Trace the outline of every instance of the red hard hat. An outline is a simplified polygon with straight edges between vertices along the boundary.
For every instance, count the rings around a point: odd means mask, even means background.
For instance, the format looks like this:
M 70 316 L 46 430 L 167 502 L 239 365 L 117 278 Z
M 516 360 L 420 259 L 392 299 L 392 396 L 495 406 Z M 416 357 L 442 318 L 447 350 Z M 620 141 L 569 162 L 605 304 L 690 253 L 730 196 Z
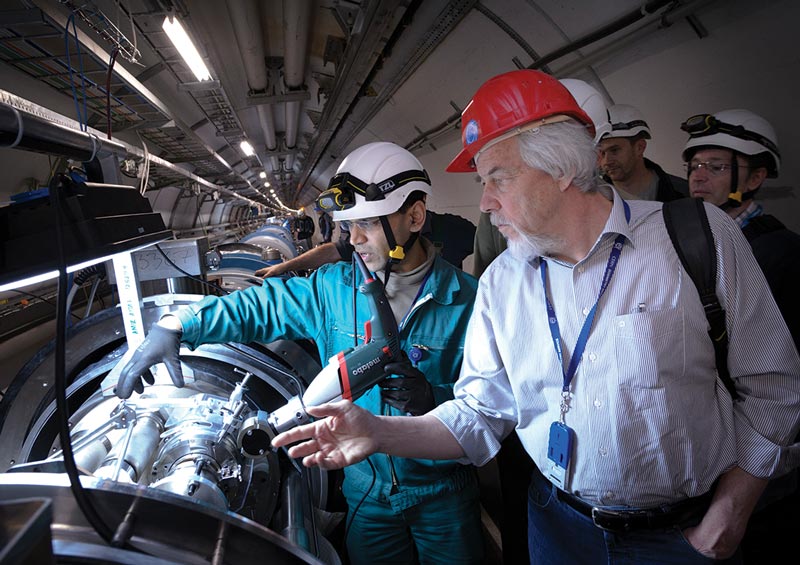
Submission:
M 480 87 L 462 114 L 462 140 L 463 148 L 447 168 L 447 172 L 474 172 L 476 168 L 473 158 L 490 141 L 518 127 L 554 116 L 567 116 L 585 124 L 594 137 L 594 125 L 590 118 L 581 108 L 565 86 L 552 76 L 537 70 L 518 70 L 505 73 L 491 78 Z

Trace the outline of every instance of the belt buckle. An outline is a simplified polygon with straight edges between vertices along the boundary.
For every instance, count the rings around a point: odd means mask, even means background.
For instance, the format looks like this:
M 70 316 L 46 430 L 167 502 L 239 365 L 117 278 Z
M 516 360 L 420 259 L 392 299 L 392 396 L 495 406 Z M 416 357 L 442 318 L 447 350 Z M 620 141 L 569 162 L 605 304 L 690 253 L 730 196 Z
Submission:
M 591 516 L 594 525 L 605 531 L 614 532 L 623 532 L 628 531 L 629 525 L 627 519 L 626 512 L 604 509 L 597 507 L 592 507 Z M 617 526 L 613 525 L 617 522 Z

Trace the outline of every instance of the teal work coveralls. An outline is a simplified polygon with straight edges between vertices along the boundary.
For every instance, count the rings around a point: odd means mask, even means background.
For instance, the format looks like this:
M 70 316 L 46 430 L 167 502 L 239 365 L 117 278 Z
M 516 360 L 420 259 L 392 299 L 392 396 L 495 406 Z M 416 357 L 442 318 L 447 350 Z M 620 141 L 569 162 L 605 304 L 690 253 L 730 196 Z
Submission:
M 422 563 L 481 563 L 483 547 L 477 479 L 473 468 L 456 462 L 398 458 L 376 453 L 366 461 L 346 468 L 343 491 L 351 513 L 358 508 L 350 526 L 347 543 L 351 563 L 410 563 L 417 559 Z M 247 342 L 255 341 L 267 343 L 280 339 L 311 339 L 316 342 L 323 365 L 337 353 L 354 345 L 354 326 L 352 303 L 352 264 L 341 262 L 321 267 L 309 277 L 269 278 L 259 287 L 252 287 L 224 297 L 208 297 L 175 313 L 183 325 L 182 341 L 192 348 L 204 343 Z M 437 404 L 449 399 L 462 362 L 465 335 L 476 292 L 477 280 L 437 256 L 417 299 L 400 325 L 401 348 L 407 353 L 414 347 L 423 352 L 417 366 L 431 383 Z M 399 411 L 383 403 L 379 386 L 374 386 L 355 403 L 375 414 L 401 415 Z M 359 334 L 370 316 L 366 297 L 357 294 L 357 317 Z

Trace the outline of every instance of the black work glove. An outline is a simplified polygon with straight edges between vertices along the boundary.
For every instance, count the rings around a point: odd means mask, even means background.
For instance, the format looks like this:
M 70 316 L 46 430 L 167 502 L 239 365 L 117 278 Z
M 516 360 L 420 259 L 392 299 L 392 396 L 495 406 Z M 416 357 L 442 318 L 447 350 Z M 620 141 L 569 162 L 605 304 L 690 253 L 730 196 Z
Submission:
M 401 360 L 387 364 L 384 368 L 387 375 L 400 375 L 398 376 L 389 376 L 378 383 L 381 388 L 381 394 L 385 403 L 413 416 L 423 415 L 433 409 L 436 405 L 432 387 L 423 373 L 413 366 L 407 355 L 403 352 Z
M 128 399 L 134 390 L 141 394 L 144 389 L 142 378 L 149 384 L 154 384 L 154 378 L 149 369 L 155 364 L 164 363 L 175 386 L 179 388 L 185 386 L 179 358 L 181 331 L 167 328 L 155 323 L 145 339 L 139 346 L 131 358 L 122 370 L 115 388 L 115 394 L 122 399 Z

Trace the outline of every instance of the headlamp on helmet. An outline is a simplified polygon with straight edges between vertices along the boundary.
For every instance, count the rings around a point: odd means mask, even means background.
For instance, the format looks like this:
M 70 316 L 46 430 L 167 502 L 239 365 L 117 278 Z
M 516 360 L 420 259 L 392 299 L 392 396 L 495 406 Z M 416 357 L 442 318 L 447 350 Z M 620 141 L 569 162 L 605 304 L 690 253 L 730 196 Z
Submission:
M 742 140 L 753 141 L 760 144 L 767 150 L 772 152 L 779 157 L 779 151 L 777 145 L 766 137 L 756 132 L 750 131 L 741 125 L 736 125 L 723 122 L 717 118 L 712 114 L 699 114 L 689 118 L 680 125 L 681 129 L 689 134 L 691 138 L 697 138 L 714 135 L 720 133 L 729 135 Z
M 368 183 L 347 172 L 336 174 L 331 180 L 327 190 L 321 193 L 317 200 L 318 206 L 326 211 L 341 211 L 351 209 L 356 203 L 356 194 L 361 195 L 367 203 L 385 199 L 387 194 L 411 182 L 423 182 L 429 185 L 432 184 L 426 170 L 408 170 L 395 175 L 378 183 Z

